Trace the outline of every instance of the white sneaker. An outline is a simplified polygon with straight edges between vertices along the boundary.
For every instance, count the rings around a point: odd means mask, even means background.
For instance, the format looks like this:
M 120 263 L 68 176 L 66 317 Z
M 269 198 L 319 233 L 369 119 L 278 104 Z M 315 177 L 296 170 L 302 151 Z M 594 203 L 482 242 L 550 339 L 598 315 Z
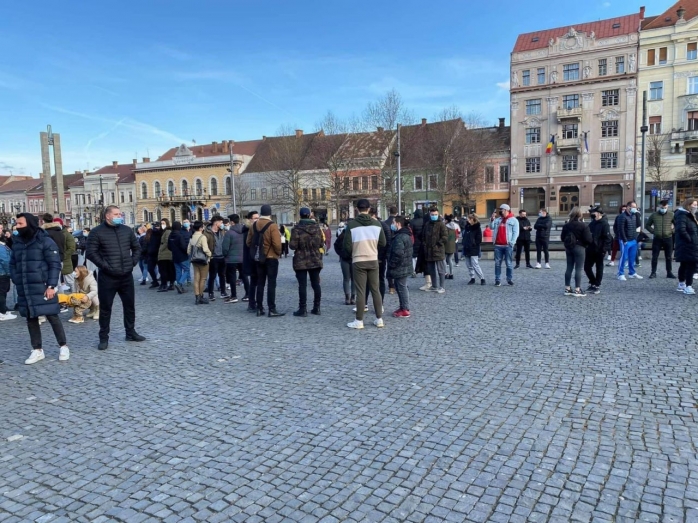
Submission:
M 47 321 L 46 316 L 39 316 L 38 321 L 40 326 L 43 322 L 44 323 Z
M 611 261 L 611 255 L 607 255 L 606 258 L 607 261 Z
M 694 295 L 696 294 L 694 288 L 693 290 L 692 286 L 687 286 L 683 291 L 684 294 L 687 295 Z
M 425 291 L 429 291 L 430 287 L 431 289 L 431 284 L 426 284 L 419 288 L 419 290 Z
M 698 273 L 696 274 L 693 275 L 694 280 L 698 280 Z
M 541 267 L 542 267 L 540 263 L 537 263 L 535 267 L 535 269 L 541 269 Z
M 637 274 L 629 275 L 628 278 L 635 279 L 645 279 L 642 276 L 636 273 Z
M 369 308 L 368 309 L 368 305 L 365 305 L 364 310 L 364 312 L 368 312 Z M 358 311 L 357 310 L 357 307 L 355 307 L 351 310 L 354 312 Z
M 548 263 L 545 264 L 545 269 L 551 269 L 550 264 Z
M 354 329 L 363 329 L 364 325 L 363 321 L 354 319 L 355 320 L 347 324 L 347 327 Z
M 68 346 L 61 346 L 60 349 L 59 357 L 59 361 L 65 361 L 69 360 L 70 356 L 70 352 Z
M 679 283 L 677 288 L 676 291 L 681 292 L 683 292 L 686 288 L 686 284 L 684 283 Z
M 30 356 L 26 361 L 25 359 L 25 364 L 28 365 L 33 364 L 39 361 L 44 359 L 45 357 L 43 350 L 32 350 Z
M 382 328 L 384 327 L 384 323 L 382 318 L 378 318 L 374 320 L 373 324 L 378 328 Z
M 624 276 L 626 275 L 620 275 L 616 278 L 620 281 L 627 281 L 626 277 Z
M 444 288 L 439 288 L 436 292 L 440 294 L 444 294 L 446 292 Z
M 12 314 L 9 311 L 5 314 L 0 314 L 0 321 L 5 321 L 15 319 L 18 317 Z
M 614 261 L 609 261 L 611 262 L 607 263 L 607 266 L 615 266 L 615 265 Z

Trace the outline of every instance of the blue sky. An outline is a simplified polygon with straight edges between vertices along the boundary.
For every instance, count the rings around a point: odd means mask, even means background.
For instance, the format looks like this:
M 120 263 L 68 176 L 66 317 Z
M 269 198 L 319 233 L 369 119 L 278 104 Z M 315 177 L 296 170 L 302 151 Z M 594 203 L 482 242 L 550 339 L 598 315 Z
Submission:
M 329 109 L 342 118 L 361 113 L 366 104 L 394 87 L 417 116 L 431 119 L 442 108 L 456 104 L 465 113 L 476 111 L 493 124 L 500 115 L 509 119 L 508 73 L 510 52 L 519 33 L 634 13 L 641 5 L 625 0 L 589 0 L 566 11 L 548 0 L 479 2 L 474 0 L 333 1 L 237 0 L 88 2 L 84 0 L 61 2 L 7 0 L 0 22 L 0 166 L 0 174 L 38 174 L 40 170 L 39 134 L 49 124 L 61 135 L 65 173 L 100 167 L 118 159 L 122 164 L 148 155 L 154 159 L 170 147 L 194 140 L 199 144 L 230 139 L 241 141 L 274 134 L 284 124 L 310 131 Z M 671 5 L 668 1 L 644 0 L 648 14 L 657 14 Z

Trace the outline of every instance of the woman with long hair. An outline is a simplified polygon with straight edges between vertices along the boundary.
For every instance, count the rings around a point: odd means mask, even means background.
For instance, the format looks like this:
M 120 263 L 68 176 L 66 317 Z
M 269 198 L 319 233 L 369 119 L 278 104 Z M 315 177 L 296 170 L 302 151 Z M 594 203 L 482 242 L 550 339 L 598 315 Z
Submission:
M 571 296 L 583 297 L 587 294 L 582 290 L 581 285 L 582 273 L 585 261 L 586 247 L 592 243 L 593 239 L 588 225 L 582 221 L 582 213 L 579 207 L 574 207 L 569 214 L 569 220 L 563 227 L 561 235 L 561 239 L 565 247 L 567 266 L 565 277 L 565 288 L 564 295 Z M 575 287 L 572 291 L 571 284 L 571 279 L 573 271 L 575 275 Z
M 486 281 L 483 272 L 479 265 L 479 258 L 481 249 L 482 237 L 482 232 L 481 225 L 477 216 L 473 213 L 467 217 L 466 227 L 462 232 L 463 253 L 469 273 L 470 277 L 469 285 L 474 285 L 476 282 L 475 277 L 477 276 L 480 280 L 481 285 L 486 285 Z
M 174 284 L 176 276 L 172 253 L 168 245 L 168 241 L 171 233 L 170 224 L 168 219 L 164 218 L 161 221 L 161 230 L 163 231 L 158 252 L 158 267 L 160 274 L 160 287 L 157 292 L 174 291 Z
M 204 297 L 204 291 L 206 287 L 209 270 L 209 264 L 212 254 L 208 246 L 208 242 L 205 235 L 203 234 L 204 226 L 201 221 L 195 221 L 193 225 L 193 234 L 186 253 L 191 257 L 194 250 L 202 250 L 205 254 L 207 258 L 206 263 L 197 263 L 192 260 L 192 266 L 194 270 L 194 274 L 193 283 L 195 295 L 195 304 L 209 304 L 208 299 Z
M 71 303 L 74 307 L 74 313 L 72 318 L 68 321 L 72 323 L 84 323 L 83 312 L 89 308 L 89 313 L 85 316 L 99 321 L 99 308 L 98 289 L 97 282 L 92 273 L 84 266 L 77 266 L 73 273 L 75 280 L 76 293 L 85 295 L 83 297 L 75 300 L 71 299 Z
M 694 274 L 696 270 L 698 259 L 698 220 L 695 214 L 698 210 L 698 201 L 694 198 L 688 198 L 676 211 L 674 216 L 675 236 L 675 254 L 676 260 L 680 263 L 678 273 L 679 282 L 677 291 L 682 292 L 687 295 L 691 295 L 696 294 L 692 286 Z

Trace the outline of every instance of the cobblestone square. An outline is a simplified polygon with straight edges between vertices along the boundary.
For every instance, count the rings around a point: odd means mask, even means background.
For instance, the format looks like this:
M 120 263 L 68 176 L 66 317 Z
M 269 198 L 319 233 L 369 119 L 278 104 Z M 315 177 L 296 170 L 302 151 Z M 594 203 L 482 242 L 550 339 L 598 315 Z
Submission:
M 600 296 L 563 297 L 563 260 L 553 260 L 553 270 L 515 270 L 515 286 L 495 288 L 492 261 L 481 262 L 489 285 L 467 286 L 467 270 L 462 263 L 443 295 L 417 291 L 423 279 L 410 279 L 412 318 L 394 319 L 398 296 L 386 295 L 385 329 L 367 324 L 363 332 L 347 329 L 352 307 L 344 306 L 338 257 L 333 252 L 324 259 L 322 317 L 293 318 L 298 293 L 290 259 L 282 260 L 276 300 L 284 318 L 258 318 L 246 312 L 244 303 L 195 306 L 193 294 L 159 293 L 137 285 L 137 330 L 149 340 L 140 344 L 124 342 L 120 304 L 115 310 L 109 351 L 97 352 L 97 323 L 69 324 L 63 314 L 72 360 L 59 364 L 48 323 L 42 326 L 47 359 L 29 367 L 22 364 L 30 349 L 23 319 L 0 323 L 0 481 L 0 522 L 293 521 L 526 522 L 663 522 L 698 521 L 696 309 L 698 302 L 674 291 L 675 279 L 617 282 L 609 266 Z M 638 273 L 648 276 L 648 260 Z

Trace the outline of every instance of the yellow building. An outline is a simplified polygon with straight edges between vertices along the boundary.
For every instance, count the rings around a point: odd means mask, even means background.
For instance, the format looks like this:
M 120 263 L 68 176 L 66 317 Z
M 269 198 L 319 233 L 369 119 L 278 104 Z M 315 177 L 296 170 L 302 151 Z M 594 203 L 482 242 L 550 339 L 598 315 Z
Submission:
M 236 142 L 224 140 L 222 143 L 214 142 L 210 144 L 190 147 L 183 145 L 169 150 L 155 161 L 151 162 L 149 158 L 143 158 L 143 162 L 137 164 L 134 170 L 138 199 L 137 222 L 152 222 L 167 218 L 171 222 L 185 218 L 205 220 L 216 214 L 226 215 L 233 212 L 233 189 L 230 170 L 232 161 L 235 175 L 239 174 L 248 164 L 262 140 Z M 236 175 L 236 188 L 239 179 Z M 241 203 L 238 194 L 237 203 Z

